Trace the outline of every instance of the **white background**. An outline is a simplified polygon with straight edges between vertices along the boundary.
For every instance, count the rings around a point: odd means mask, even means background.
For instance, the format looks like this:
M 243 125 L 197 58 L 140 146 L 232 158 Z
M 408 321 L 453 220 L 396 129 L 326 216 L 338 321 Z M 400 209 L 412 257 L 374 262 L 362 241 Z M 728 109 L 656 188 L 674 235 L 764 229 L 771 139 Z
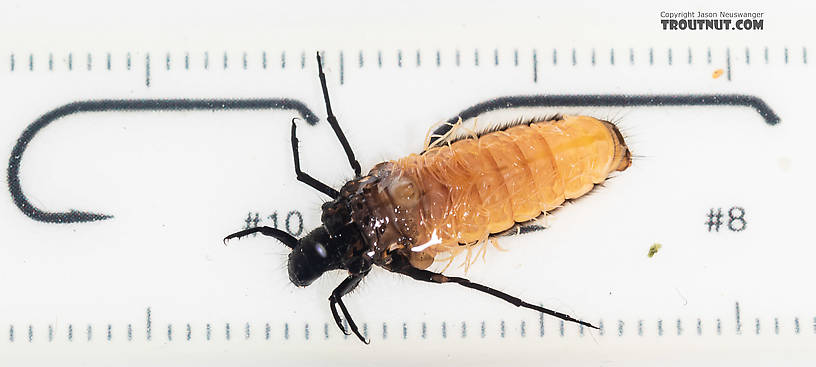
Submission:
M 333 107 L 364 168 L 420 150 L 427 127 L 475 103 L 508 94 L 737 93 L 761 96 L 783 121 L 769 127 L 756 112 L 747 107 L 585 108 L 576 111 L 619 122 L 638 160 L 604 187 L 551 216 L 549 230 L 502 241 L 507 253 L 492 251 L 466 275 L 471 279 L 604 326 L 603 335 L 566 325 L 561 336 L 559 320 L 545 318 L 542 338 L 538 315 L 462 288 L 421 284 L 377 269 L 345 300 L 357 322 L 368 324 L 371 346 L 342 336 L 331 321 L 326 298 L 345 275 L 333 272 L 304 290 L 290 284 L 285 271 L 287 249 L 272 239 L 252 238 L 222 246 L 221 237 L 243 227 L 247 213 L 302 211 L 306 230 L 319 226 L 319 207 L 325 197 L 294 180 L 287 125 L 296 112 L 173 112 L 74 114 L 45 128 L 28 147 L 20 170 L 23 189 L 35 206 L 54 211 L 73 209 L 115 214 L 110 221 L 64 225 L 39 223 L 23 215 L 8 196 L 0 200 L 0 221 L 5 236 L 0 247 L 0 360 L 20 364 L 112 365 L 335 364 L 341 365 L 534 364 L 604 365 L 717 363 L 784 364 L 813 362 L 816 302 L 808 287 L 813 276 L 810 214 L 814 125 L 812 115 L 813 60 L 804 61 L 803 48 L 814 54 L 810 25 L 814 9 L 794 9 L 758 2 L 658 4 L 651 3 L 415 2 L 389 6 L 363 1 L 308 6 L 285 3 L 205 2 L 185 5 L 150 1 L 137 3 L 71 2 L 50 4 L 4 3 L 0 8 L 0 141 L 8 155 L 22 130 L 42 114 L 69 102 L 106 98 L 297 98 L 324 117 L 313 52 L 324 49 Z M 336 188 L 353 175 L 327 124 L 300 127 L 303 167 Z M 662 31 L 659 11 L 765 11 L 763 31 Z M 745 207 L 746 231 L 709 233 L 704 223 L 710 208 Z M 712 78 L 713 71 L 730 67 L 731 77 Z M 645 256 L 654 242 L 664 246 L 654 258 Z M 146 311 L 151 308 L 151 339 L 147 340 Z M 146 55 L 150 55 L 150 87 L 146 85 Z M 267 70 L 260 65 L 263 51 L 269 57 Z M 125 69 L 126 54 L 132 54 L 132 70 Z M 209 69 L 203 69 L 203 53 L 209 53 Z M 191 61 L 189 71 L 182 68 L 186 53 Z M 104 67 L 109 52 L 113 68 Z

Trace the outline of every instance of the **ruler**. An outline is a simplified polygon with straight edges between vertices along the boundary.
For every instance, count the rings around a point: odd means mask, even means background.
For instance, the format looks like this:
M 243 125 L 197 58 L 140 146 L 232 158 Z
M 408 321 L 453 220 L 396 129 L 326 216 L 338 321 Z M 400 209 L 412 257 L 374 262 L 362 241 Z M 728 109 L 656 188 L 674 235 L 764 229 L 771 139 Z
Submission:
M 523 2 L 492 14 L 489 4 L 477 3 L 460 14 L 445 7 L 425 20 L 438 25 L 422 32 L 420 9 L 396 9 L 416 16 L 412 23 L 386 12 L 393 24 L 367 16 L 362 5 L 325 8 L 349 16 L 342 22 L 300 7 L 285 7 L 263 31 L 296 33 L 307 27 L 285 19 L 285 14 L 318 14 L 314 32 L 268 42 L 250 28 L 267 20 L 250 14 L 246 25 L 231 10 L 222 16 L 248 37 L 235 42 L 163 39 L 147 29 L 142 37 L 114 28 L 134 46 L 103 39 L 54 44 L 32 34 L 0 43 L 0 93 L 4 114 L 0 132 L 8 162 L 6 199 L 0 205 L 5 240 L 0 252 L 0 360 L 28 364 L 242 364 L 415 365 L 419 363 L 616 364 L 813 362 L 812 344 L 816 336 L 816 299 L 806 291 L 814 253 L 808 241 L 813 124 L 809 105 L 816 76 L 812 64 L 813 42 L 782 27 L 801 18 L 790 9 L 754 5 L 754 10 L 767 12 L 764 31 L 678 33 L 660 30 L 660 8 L 643 4 L 628 11 L 603 7 L 591 12 L 566 5 L 551 9 Z M 507 252 L 490 251 L 466 273 L 454 265 L 448 271 L 598 325 L 600 330 L 585 329 L 454 286 L 422 284 L 376 268 L 355 292 L 343 298 L 372 345 L 344 336 L 333 323 L 326 298 L 346 275 L 330 272 L 308 288 L 296 288 L 287 280 L 285 247 L 270 238 L 252 237 L 222 245 L 223 236 L 256 225 L 274 226 L 300 237 L 320 224 L 320 206 L 326 198 L 295 179 L 289 142 L 289 121 L 298 117 L 302 165 L 310 174 L 337 188 L 353 175 L 326 120 L 314 55 L 322 50 L 334 111 L 365 171 L 376 163 L 421 151 L 426 132 L 433 124 L 460 118 L 486 125 L 517 116 L 575 113 L 611 120 L 620 126 L 636 158 L 632 166 L 589 194 L 547 216 L 545 230 L 500 239 Z M 83 37 L 94 28 L 86 24 L 57 37 Z M 186 35 L 194 21 L 183 17 L 173 28 Z M 464 32 L 442 22 L 460 15 Z M 408 37 L 398 25 L 410 24 L 417 37 Z M 611 22 L 612 15 L 628 20 L 627 26 Z M 377 26 L 383 34 L 359 38 Z M 206 20 L 222 19 L 213 11 L 206 11 Z M 553 31 L 575 29 L 555 39 Z M 166 12 L 185 14 L 171 5 Z M 703 11 L 732 10 L 706 6 Z

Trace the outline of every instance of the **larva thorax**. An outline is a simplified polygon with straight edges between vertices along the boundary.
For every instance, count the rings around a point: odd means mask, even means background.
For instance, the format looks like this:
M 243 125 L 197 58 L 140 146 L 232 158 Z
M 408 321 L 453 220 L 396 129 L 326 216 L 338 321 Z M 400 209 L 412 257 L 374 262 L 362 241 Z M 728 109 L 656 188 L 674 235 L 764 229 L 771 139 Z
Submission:
M 415 267 L 427 268 L 438 253 L 449 252 L 463 244 L 471 244 L 488 239 L 489 235 L 507 230 L 516 223 L 528 221 L 560 205 L 566 200 L 581 196 L 606 179 L 611 172 L 626 169 L 631 163 L 630 154 L 618 129 L 612 123 L 584 116 L 567 116 L 559 119 L 516 125 L 475 138 L 458 140 L 394 161 L 381 163 L 374 167 L 367 176 L 348 182 L 341 190 L 341 201 L 348 212 L 346 225 L 353 224 L 360 232 L 359 244 L 351 246 L 378 265 L 387 266 L 392 252 L 396 251 L 410 258 Z

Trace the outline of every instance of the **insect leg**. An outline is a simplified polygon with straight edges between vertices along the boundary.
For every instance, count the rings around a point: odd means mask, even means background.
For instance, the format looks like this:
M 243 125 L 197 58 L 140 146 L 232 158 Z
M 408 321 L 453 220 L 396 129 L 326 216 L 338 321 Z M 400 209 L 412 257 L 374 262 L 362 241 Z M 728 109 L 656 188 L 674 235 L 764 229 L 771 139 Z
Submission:
M 361 168 L 359 163 L 356 159 L 347 139 L 341 129 L 338 122 L 331 109 L 325 74 L 323 73 L 321 57 L 319 51 L 316 55 L 319 72 L 319 78 L 321 83 L 323 94 L 328 116 L 327 119 L 334 132 L 341 144 L 347 156 L 348 161 L 355 172 L 355 177 L 361 177 Z
M 416 280 L 434 283 L 455 283 L 502 299 L 516 306 L 530 309 L 550 315 L 566 321 L 577 323 L 581 325 L 596 329 L 598 328 L 586 322 L 575 319 L 569 315 L 551 310 L 525 302 L 518 298 L 492 288 L 458 277 L 448 277 L 444 275 L 412 267 L 409 265 L 391 270 L 406 275 Z
M 224 238 L 224 245 L 230 239 L 243 237 L 247 235 L 259 232 L 264 235 L 276 238 L 288 247 L 294 249 L 298 243 L 298 239 L 285 232 L 268 226 L 263 226 L 261 227 L 256 227 L 247 229 L 231 234 Z
M 300 164 L 298 146 L 298 140 L 296 134 L 296 126 L 295 119 L 292 120 L 291 137 L 291 143 L 293 152 L 295 171 L 298 180 L 323 193 L 335 200 L 339 195 L 339 192 L 309 175 L 301 171 Z
M 338 326 L 346 335 L 350 335 L 347 330 L 343 327 L 341 319 L 335 307 L 339 305 L 342 312 L 349 325 L 352 332 L 362 341 L 367 344 L 370 343 L 360 333 L 358 328 L 347 309 L 341 298 L 355 288 L 360 282 L 364 276 L 363 274 L 355 274 L 348 277 L 334 290 L 329 298 L 331 310 L 335 321 Z

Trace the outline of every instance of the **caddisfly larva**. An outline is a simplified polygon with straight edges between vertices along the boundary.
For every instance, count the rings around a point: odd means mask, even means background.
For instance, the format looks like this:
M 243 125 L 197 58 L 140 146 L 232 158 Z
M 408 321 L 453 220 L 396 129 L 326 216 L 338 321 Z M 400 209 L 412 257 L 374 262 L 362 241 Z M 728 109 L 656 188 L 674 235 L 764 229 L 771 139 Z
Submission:
M 494 235 L 502 233 L 517 224 L 531 220 L 561 205 L 565 200 L 580 197 L 605 180 L 611 172 L 624 170 L 631 165 L 631 155 L 617 127 L 609 122 L 585 116 L 560 116 L 543 120 L 521 121 L 479 134 L 473 133 L 455 139 L 453 134 L 426 137 L 425 151 L 401 159 L 376 164 L 365 177 L 331 109 L 324 75 L 318 53 L 319 73 L 328 115 L 328 120 L 344 149 L 356 176 L 338 191 L 303 172 L 300 167 L 295 122 L 292 123 L 291 138 L 295 170 L 298 180 L 330 196 L 333 200 L 322 205 L 322 225 L 300 239 L 270 227 L 256 227 L 228 235 L 224 241 L 257 232 L 276 238 L 292 249 L 288 263 L 289 278 L 296 286 L 307 286 L 328 270 L 348 270 L 348 276 L 329 296 L 331 312 L 339 328 L 348 335 L 337 310 L 338 305 L 352 332 L 365 342 L 341 298 L 354 289 L 375 265 L 420 281 L 436 283 L 454 283 L 492 295 L 520 307 L 528 308 L 589 327 L 596 327 L 565 314 L 534 305 L 495 289 L 458 277 L 447 276 L 426 269 L 442 254 L 452 258 L 463 252 L 467 253 L 466 264 L 473 257 L 483 256 L 489 241 L 496 247 Z M 451 130 L 463 128 L 461 121 L 451 125 Z M 471 251 L 481 244 L 475 255 Z

